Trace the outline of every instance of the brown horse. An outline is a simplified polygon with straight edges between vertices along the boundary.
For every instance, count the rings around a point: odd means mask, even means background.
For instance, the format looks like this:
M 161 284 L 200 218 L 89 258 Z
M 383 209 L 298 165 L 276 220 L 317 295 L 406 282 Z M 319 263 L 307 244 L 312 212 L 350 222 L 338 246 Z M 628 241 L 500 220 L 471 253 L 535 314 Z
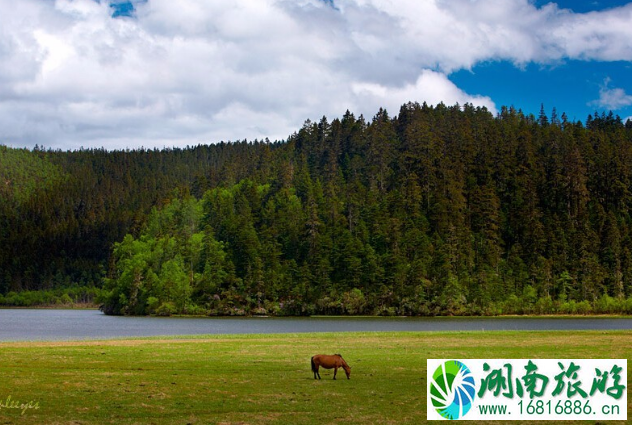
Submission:
M 347 379 L 350 379 L 351 369 L 350 367 L 342 357 L 340 354 L 328 355 L 319 354 L 321 355 L 316 355 L 311 358 L 311 367 L 314 374 L 314 379 L 321 379 L 319 372 L 319 367 L 324 367 L 322 368 L 329 369 L 334 368 L 334 374 L 333 379 L 336 380 L 336 375 L 338 368 L 342 367 L 346 373 Z

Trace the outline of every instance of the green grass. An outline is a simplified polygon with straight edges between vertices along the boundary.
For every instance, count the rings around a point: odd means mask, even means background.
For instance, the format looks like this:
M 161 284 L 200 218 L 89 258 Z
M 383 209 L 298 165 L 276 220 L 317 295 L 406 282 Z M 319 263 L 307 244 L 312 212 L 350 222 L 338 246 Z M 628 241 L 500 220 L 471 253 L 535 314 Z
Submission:
M 296 424 L 417 424 L 426 422 L 426 358 L 632 358 L 632 331 L 552 331 L 547 332 L 336 333 L 319 334 L 207 336 L 184 339 L 144 339 L 72 342 L 20 342 L 0 344 L 0 402 L 10 398 L 24 402 L 39 402 L 40 410 L 28 410 L 22 415 L 15 409 L 0 409 L 0 424 L 208 424 L 265 424 L 269 423 Z M 332 381 L 333 371 L 320 370 L 323 380 L 314 382 L 308 360 L 316 353 L 341 353 L 352 367 L 351 381 L 340 370 L 337 381 Z

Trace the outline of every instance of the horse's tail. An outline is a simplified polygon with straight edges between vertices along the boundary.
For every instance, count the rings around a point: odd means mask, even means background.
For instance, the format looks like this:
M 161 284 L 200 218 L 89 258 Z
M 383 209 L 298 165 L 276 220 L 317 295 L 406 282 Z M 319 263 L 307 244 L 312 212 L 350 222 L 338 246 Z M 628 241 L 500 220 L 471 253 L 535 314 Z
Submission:
M 311 357 L 311 368 L 314 373 L 316 373 L 316 366 L 314 361 L 314 357 Z

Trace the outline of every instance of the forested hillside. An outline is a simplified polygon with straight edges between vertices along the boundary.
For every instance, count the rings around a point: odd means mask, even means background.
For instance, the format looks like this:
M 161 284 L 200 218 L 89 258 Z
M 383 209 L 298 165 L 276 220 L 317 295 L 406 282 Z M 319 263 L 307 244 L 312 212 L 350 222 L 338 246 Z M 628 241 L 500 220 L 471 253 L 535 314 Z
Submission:
M 185 149 L 114 152 L 87 150 L 76 152 L 28 151 L 0 148 L 0 292 L 104 284 L 104 311 L 114 314 L 323 314 L 455 314 L 632 312 L 632 124 L 610 114 L 594 114 L 583 124 L 553 114 L 534 117 L 505 107 L 497 117 L 471 105 L 449 107 L 406 104 L 395 118 L 380 110 L 370 122 L 348 112 L 340 119 L 308 122 L 284 143 L 230 143 Z
M 200 196 L 209 183 L 219 184 L 218 173 L 224 164 L 247 159 L 259 146 L 244 142 L 228 145 L 201 146 L 188 149 L 109 151 L 92 149 L 69 152 L 45 150 L 37 148 L 33 151 L 0 147 L 0 294 L 15 291 L 47 289 L 71 286 L 100 286 L 108 268 L 108 262 L 113 242 L 121 241 L 128 232 L 137 233 L 152 207 L 162 205 L 177 188 Z

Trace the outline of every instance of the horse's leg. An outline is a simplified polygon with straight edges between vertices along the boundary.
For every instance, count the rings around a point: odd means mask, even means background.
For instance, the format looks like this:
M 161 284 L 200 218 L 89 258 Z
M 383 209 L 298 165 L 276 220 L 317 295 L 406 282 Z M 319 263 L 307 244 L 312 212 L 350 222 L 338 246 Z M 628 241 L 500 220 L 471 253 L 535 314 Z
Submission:
M 318 376 L 319 381 L 321 378 L 321 377 L 319 373 L 319 366 L 317 366 L 316 372 Z
M 338 368 L 336 365 L 334 368 L 334 373 L 333 378 L 335 381 L 336 377 L 336 376 Z

